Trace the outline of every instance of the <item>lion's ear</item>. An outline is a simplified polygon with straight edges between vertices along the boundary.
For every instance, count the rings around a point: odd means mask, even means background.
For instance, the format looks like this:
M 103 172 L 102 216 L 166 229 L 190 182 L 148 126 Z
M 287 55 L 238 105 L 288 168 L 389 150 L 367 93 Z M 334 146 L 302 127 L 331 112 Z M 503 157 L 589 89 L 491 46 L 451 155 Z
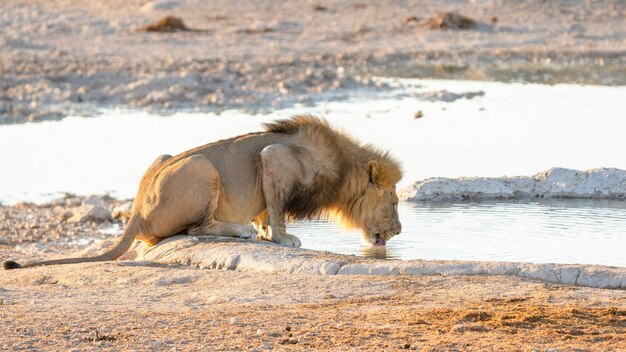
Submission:
M 381 175 L 380 174 L 380 166 L 378 162 L 374 160 L 370 160 L 367 164 L 368 175 L 369 177 L 369 181 L 371 184 L 378 185 L 380 180 L 379 179 Z

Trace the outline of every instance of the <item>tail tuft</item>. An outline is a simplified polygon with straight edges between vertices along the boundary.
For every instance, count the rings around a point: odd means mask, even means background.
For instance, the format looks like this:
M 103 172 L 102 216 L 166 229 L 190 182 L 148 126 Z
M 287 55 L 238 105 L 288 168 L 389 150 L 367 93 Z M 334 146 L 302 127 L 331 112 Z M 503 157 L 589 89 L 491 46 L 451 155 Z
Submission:
M 3 266 L 5 270 L 17 269 L 22 268 L 22 265 L 14 261 L 8 260 L 3 263 Z

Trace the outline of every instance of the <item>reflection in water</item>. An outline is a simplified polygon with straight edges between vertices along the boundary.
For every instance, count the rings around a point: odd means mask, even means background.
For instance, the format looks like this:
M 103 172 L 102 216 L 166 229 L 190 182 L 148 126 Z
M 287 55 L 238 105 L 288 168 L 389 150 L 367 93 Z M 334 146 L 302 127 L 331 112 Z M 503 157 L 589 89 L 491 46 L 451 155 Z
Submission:
M 386 259 L 391 257 L 388 257 L 388 250 L 386 246 L 377 246 L 377 247 L 365 245 L 361 248 L 360 255 L 363 257 L 378 259 Z
M 626 246 L 626 202 L 611 200 L 561 200 L 545 201 L 527 202 L 437 203 L 401 203 L 399 209 L 404 232 L 389 241 L 386 247 L 373 247 L 364 245 L 358 232 L 342 232 L 336 224 L 323 221 L 299 222 L 289 225 L 289 231 L 299 236 L 305 248 L 376 258 L 399 259 L 436 259 L 483 260 L 596 264 L 626 267 L 626 257 L 622 251 Z

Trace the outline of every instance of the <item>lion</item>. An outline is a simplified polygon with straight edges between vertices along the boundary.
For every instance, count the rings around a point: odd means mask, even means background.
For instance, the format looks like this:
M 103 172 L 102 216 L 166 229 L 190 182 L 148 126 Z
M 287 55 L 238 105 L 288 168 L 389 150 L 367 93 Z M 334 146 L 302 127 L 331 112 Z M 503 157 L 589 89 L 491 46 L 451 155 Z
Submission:
M 311 115 L 298 115 L 291 118 L 264 124 L 265 130 L 222 140 L 192 149 L 176 156 L 164 155 L 157 158 L 142 177 L 129 220 L 118 243 L 103 254 L 94 257 L 72 258 L 34 262 L 21 265 L 11 260 L 4 263 L 5 269 L 61 264 L 115 260 L 124 254 L 136 239 L 153 246 L 163 239 L 179 234 L 235 237 L 271 241 L 290 247 L 301 247 L 301 241 L 294 235 L 287 233 L 285 223 L 286 219 L 330 218 L 338 221 L 343 227 L 360 229 L 364 240 L 373 245 L 385 245 L 388 240 L 402 231 L 397 209 L 398 199 L 395 187 L 402 175 L 400 164 L 387 152 L 383 152 L 370 145 L 362 145 L 345 133 L 333 129 L 327 121 Z

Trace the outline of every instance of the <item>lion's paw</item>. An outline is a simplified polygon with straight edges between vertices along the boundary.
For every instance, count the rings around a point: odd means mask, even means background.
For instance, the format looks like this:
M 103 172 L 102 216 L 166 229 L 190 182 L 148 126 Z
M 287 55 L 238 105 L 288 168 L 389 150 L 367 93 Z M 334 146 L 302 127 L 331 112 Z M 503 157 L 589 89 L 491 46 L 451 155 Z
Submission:
M 250 225 L 250 226 L 243 226 L 239 232 L 239 236 L 240 238 L 249 239 L 256 239 L 257 235 L 257 231 L 254 227 Z
M 301 247 L 301 242 L 298 237 L 288 234 L 284 234 L 279 240 L 278 238 L 278 243 L 285 246 L 297 248 Z

